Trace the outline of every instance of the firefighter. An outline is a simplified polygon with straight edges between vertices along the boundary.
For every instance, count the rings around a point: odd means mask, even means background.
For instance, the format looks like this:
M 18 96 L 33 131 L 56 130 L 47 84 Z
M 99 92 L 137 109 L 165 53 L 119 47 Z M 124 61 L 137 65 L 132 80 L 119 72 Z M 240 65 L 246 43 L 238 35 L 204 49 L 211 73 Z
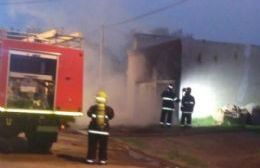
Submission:
M 171 127 L 172 121 L 172 114 L 174 110 L 174 103 L 180 101 L 176 95 L 173 91 L 173 85 L 171 84 L 169 84 L 167 88 L 163 91 L 161 95 L 162 101 L 162 108 L 161 112 L 160 125 L 163 126 Z
M 107 101 L 107 94 L 103 91 L 99 91 L 97 95 L 96 96 L 96 104 L 91 106 L 88 111 L 87 114 L 91 119 L 88 130 L 88 151 L 86 161 L 86 163 L 91 164 L 95 163 L 97 161 L 96 158 L 96 152 L 98 148 L 98 155 L 99 161 L 98 159 L 99 164 L 107 164 L 107 149 L 109 133 L 109 120 L 111 120 L 114 116 L 114 112 L 112 108 L 110 106 L 106 105 Z
M 189 87 L 183 89 L 184 95 L 181 102 L 181 109 L 182 113 L 181 120 L 181 126 L 186 126 L 191 127 L 192 119 L 192 114 L 195 104 L 195 99 L 191 94 L 191 88 Z

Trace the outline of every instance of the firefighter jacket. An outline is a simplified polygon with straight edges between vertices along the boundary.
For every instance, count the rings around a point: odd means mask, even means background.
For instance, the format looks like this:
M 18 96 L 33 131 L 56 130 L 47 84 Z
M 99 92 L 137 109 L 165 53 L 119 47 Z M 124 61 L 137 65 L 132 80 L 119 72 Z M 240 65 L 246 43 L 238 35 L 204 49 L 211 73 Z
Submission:
M 161 95 L 162 99 L 162 110 L 167 110 L 172 111 L 174 108 L 174 102 L 178 102 L 179 100 L 175 93 L 173 91 L 169 90 L 164 90 Z
M 193 112 L 194 106 L 195 104 L 195 100 L 193 96 L 189 95 L 184 95 L 181 102 L 181 108 L 182 112 L 189 112 L 189 113 Z
M 103 135 L 109 135 L 109 120 L 110 120 L 114 117 L 114 113 L 113 109 L 109 106 L 104 104 L 97 104 L 90 107 L 87 113 L 88 117 L 91 117 L 91 120 L 89 126 L 88 133 L 98 134 Z

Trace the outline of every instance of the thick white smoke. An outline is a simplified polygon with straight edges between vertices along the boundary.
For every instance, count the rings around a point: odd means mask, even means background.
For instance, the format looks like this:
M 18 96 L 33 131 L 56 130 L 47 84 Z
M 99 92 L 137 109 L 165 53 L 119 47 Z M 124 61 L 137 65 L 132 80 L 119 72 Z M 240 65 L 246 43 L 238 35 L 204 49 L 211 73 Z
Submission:
M 84 37 L 84 50 L 85 54 L 84 69 L 84 101 L 83 110 L 85 114 L 87 109 L 93 104 L 95 103 L 95 95 L 99 89 L 104 89 L 108 94 L 108 104 L 114 108 L 116 115 L 115 119 L 112 121 L 112 124 L 123 125 L 129 124 L 132 120 L 128 118 L 126 107 L 126 76 L 125 72 L 126 66 L 126 48 L 125 44 L 129 39 L 124 33 L 116 29 L 105 29 L 104 40 L 104 44 L 102 73 L 102 84 L 99 83 L 99 75 L 100 53 L 99 48 L 101 35 L 100 31 L 103 24 L 109 24 L 122 19 L 122 16 L 128 17 L 127 11 L 122 8 L 122 1 L 118 0 L 107 1 L 105 0 L 98 1 L 94 0 L 80 1 L 55 1 L 48 3 L 37 5 L 9 5 L 9 14 L 14 18 L 18 15 L 22 15 L 26 16 L 27 23 L 23 30 L 32 29 L 46 30 L 54 28 L 62 29 L 65 32 L 69 32 L 78 31 L 83 33 Z M 80 127 L 85 127 L 87 126 L 89 119 L 85 116 L 78 119 L 76 124 Z

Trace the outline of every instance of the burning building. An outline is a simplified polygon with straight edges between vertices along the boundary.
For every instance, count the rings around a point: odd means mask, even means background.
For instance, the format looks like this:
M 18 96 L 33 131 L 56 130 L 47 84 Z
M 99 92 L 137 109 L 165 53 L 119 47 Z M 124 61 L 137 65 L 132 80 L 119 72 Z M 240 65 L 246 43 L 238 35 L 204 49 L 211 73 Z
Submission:
M 137 116 L 146 116 L 146 124 L 153 124 L 159 122 L 160 108 L 160 94 L 169 82 L 174 82 L 176 91 L 181 98 L 181 89 L 188 86 L 192 88 L 192 93 L 196 99 L 196 104 L 193 116 L 197 118 L 212 116 L 217 119 L 217 113 L 218 109 L 228 104 L 235 104 L 240 106 L 244 106 L 251 103 L 259 104 L 260 98 L 259 89 L 260 78 L 258 74 L 260 70 L 258 63 L 260 59 L 259 55 L 260 47 L 255 45 L 250 45 L 210 41 L 204 40 L 198 40 L 191 37 L 178 38 L 170 36 L 161 36 L 146 34 L 136 34 L 134 44 L 132 48 L 128 53 L 128 63 L 127 78 L 130 113 L 137 118 L 142 118 Z M 178 119 L 178 112 L 176 112 L 175 121 Z M 139 123 L 142 121 L 135 121 Z

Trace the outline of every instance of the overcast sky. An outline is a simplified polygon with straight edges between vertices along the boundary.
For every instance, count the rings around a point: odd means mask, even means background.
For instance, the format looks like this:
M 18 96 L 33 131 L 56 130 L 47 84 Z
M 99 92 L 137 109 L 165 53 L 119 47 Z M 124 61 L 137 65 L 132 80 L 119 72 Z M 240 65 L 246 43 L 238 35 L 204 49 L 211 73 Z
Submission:
M 158 27 L 165 27 L 171 30 L 182 29 L 184 33 L 191 34 L 196 38 L 209 40 L 256 44 L 260 45 L 260 0 L 186 0 L 183 4 L 179 5 L 130 23 L 112 27 L 107 32 L 111 37 L 108 39 L 112 41 L 118 38 L 123 39 L 126 33 L 133 29 L 145 32 Z M 46 29 L 54 27 L 63 28 L 69 31 L 81 31 L 84 33 L 86 40 L 99 36 L 99 31 L 97 31 L 102 24 L 109 24 L 118 22 L 163 7 L 182 0 L 36 0 L 42 3 L 30 3 L 34 0 L 0 0 L 0 27 L 13 28 L 24 30 L 27 28 L 35 28 L 42 27 Z M 24 4 L 17 4 L 17 2 L 29 2 Z M 6 4 L 4 3 L 14 2 L 14 4 Z

